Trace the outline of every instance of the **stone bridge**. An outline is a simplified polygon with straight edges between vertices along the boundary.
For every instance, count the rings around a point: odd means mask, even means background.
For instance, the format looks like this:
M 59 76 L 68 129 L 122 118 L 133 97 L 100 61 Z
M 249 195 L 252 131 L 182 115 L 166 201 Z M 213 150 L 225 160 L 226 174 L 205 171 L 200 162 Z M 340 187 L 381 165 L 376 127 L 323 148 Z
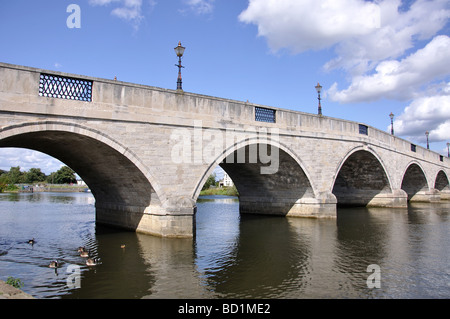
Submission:
M 450 199 L 450 159 L 400 138 L 361 123 L 232 100 L 111 80 L 88 77 L 0 63 L 0 147 L 16 147 L 36 150 L 51 155 L 68 165 L 87 183 L 96 199 L 96 222 L 165 237 L 193 237 L 195 224 L 196 200 L 208 176 L 220 165 L 232 178 L 240 194 L 240 212 L 301 217 L 337 217 L 337 205 L 349 205 L 391 207 L 406 207 L 409 200 L 431 202 Z

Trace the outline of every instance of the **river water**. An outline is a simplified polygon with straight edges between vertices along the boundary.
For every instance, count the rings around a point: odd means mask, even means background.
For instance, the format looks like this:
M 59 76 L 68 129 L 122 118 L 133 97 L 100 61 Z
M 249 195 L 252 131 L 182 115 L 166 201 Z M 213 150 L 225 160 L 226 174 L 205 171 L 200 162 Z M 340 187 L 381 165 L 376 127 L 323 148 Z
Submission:
M 356 208 L 338 209 L 338 219 L 287 218 L 263 216 L 239 216 L 237 198 L 220 196 L 201 197 L 198 202 L 196 221 L 196 235 L 194 239 L 167 239 L 116 230 L 95 225 L 95 200 L 90 193 L 24 193 L 20 194 L 0 194 L 0 279 L 5 281 L 10 276 L 21 279 L 24 291 L 38 298 L 274 298 L 282 299 L 327 298 L 450 298 L 450 202 L 411 205 L 406 209 L 376 209 Z M 85 259 L 77 251 L 78 246 L 85 246 L 93 257 L 100 258 L 98 266 L 85 266 Z M 56 270 L 48 267 L 51 260 L 58 260 L 60 267 Z M 26 242 L 31 238 L 35 239 L 34 246 Z

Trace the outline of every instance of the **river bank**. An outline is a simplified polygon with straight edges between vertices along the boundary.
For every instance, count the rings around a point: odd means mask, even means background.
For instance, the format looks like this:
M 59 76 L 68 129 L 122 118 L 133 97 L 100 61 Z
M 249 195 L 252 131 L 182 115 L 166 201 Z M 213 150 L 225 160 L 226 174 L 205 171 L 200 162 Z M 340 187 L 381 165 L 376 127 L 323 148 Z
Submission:
M 17 187 L 15 189 L 3 190 L 2 193 L 23 193 L 44 192 L 60 192 L 64 193 L 75 192 L 90 192 L 90 190 L 87 186 L 73 185 L 58 185 L 52 184 L 54 185 L 16 185 Z
M 212 187 L 208 189 L 204 190 L 203 190 L 200 192 L 200 196 L 222 195 L 229 196 L 239 196 L 239 194 L 236 188 L 237 187 L 231 186 L 233 187 Z
M 21 290 L 10 285 L 5 283 L 4 281 L 0 280 L 0 299 L 35 299 L 34 297 L 26 293 Z

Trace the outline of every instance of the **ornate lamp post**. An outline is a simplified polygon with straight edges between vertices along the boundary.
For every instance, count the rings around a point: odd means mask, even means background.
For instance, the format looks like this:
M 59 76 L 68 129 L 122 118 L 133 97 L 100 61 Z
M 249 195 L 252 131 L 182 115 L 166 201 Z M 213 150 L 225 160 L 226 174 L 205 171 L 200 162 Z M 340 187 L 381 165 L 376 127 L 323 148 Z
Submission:
M 318 109 L 318 113 L 321 117 L 322 114 L 321 101 L 320 93 L 322 88 L 318 82 L 317 86 L 315 86 L 315 88 L 318 94 L 318 102 L 319 100 Z
M 391 120 L 391 135 L 394 135 L 394 131 L 393 122 L 394 114 L 391 112 L 389 115 L 389 116 Z
M 427 140 L 427 149 L 429 149 L 429 137 L 428 139 L 429 135 L 429 133 L 427 130 L 425 133 Z
M 186 48 L 181 45 L 181 42 L 179 42 L 178 46 L 174 48 L 175 52 L 179 59 L 178 64 L 179 65 L 175 64 L 175 66 L 177 66 L 179 70 L 178 73 L 177 86 L 177 90 L 182 90 L 182 81 L 181 72 L 181 68 L 185 68 L 181 65 L 181 57 L 183 56 L 185 49 Z

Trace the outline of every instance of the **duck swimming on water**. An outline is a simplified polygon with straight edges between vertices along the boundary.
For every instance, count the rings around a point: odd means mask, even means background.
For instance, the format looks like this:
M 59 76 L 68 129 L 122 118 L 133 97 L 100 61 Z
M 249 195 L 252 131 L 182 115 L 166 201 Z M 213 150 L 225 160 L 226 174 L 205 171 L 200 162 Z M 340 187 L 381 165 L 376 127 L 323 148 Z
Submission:
M 35 239 L 34 238 L 29 240 L 28 239 L 28 244 L 34 245 L 35 243 Z
M 50 261 L 49 268 L 57 268 L 58 266 L 58 261 L 52 261 L 51 263 Z
M 84 246 L 80 246 L 77 251 L 77 252 L 82 253 L 80 252 L 85 252 L 86 250 Z
M 94 266 L 98 264 L 98 259 L 96 258 L 88 258 L 86 261 L 86 265 L 89 266 Z

